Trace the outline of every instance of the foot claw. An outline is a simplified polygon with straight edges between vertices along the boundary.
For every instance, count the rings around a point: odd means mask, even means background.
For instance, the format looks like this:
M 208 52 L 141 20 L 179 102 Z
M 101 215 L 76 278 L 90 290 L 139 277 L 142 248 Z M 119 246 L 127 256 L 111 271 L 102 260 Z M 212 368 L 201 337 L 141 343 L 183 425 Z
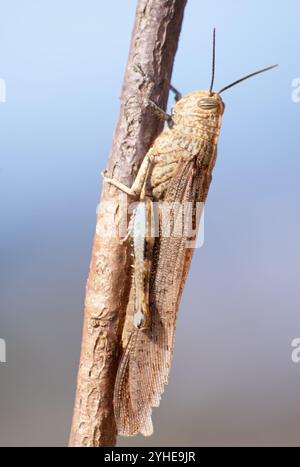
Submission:
M 146 75 L 142 68 L 141 64 L 139 63 L 137 63 L 133 65 L 133 69 L 138 73 L 139 73 L 143 76 L 146 77 Z

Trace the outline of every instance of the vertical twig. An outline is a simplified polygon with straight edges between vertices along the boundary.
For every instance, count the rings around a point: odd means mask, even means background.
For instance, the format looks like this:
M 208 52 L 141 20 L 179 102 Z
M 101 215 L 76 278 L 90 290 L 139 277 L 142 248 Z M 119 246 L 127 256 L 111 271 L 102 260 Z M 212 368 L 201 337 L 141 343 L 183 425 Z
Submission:
M 120 211 L 118 207 L 118 191 L 106 184 L 103 189 L 94 242 L 89 276 L 87 284 L 82 346 L 73 421 L 70 440 L 70 447 L 83 447 L 114 446 L 116 442 L 116 429 L 112 404 L 114 384 L 119 358 L 119 346 L 122 327 L 130 288 L 129 255 L 126 245 L 120 244 L 117 234 L 112 237 L 109 233 L 113 221 L 117 229 L 121 221 Z M 109 159 L 109 171 L 116 178 L 130 186 L 141 161 L 155 138 L 162 128 L 162 123 L 143 104 L 149 97 L 165 109 L 169 91 L 170 79 L 181 27 L 186 0 L 139 0 L 121 99 L 121 108 Z M 133 67 L 139 62 L 144 72 L 151 77 L 152 82 L 138 75 Z

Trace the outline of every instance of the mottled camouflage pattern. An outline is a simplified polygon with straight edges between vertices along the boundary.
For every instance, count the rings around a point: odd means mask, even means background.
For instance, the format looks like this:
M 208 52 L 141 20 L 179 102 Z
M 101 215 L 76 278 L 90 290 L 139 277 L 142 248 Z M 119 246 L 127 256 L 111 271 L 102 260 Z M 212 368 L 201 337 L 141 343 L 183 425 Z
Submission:
M 128 315 L 131 321 L 131 329 L 124 340 L 125 346 L 118 370 L 115 387 L 114 402 L 115 416 L 119 434 L 130 436 L 140 433 L 150 435 L 153 430 L 151 418 L 152 407 L 158 406 L 168 378 L 173 352 L 178 308 L 193 252 L 185 243 L 191 238 L 183 237 L 158 237 L 154 242 L 145 237 L 144 244 L 134 248 L 134 268 L 133 297 L 128 306 Z M 173 123 L 172 128 L 165 129 L 157 138 L 145 157 L 132 187 L 128 188 L 115 180 L 106 178 L 106 180 L 128 194 L 139 198 L 149 211 L 149 201 L 165 201 L 169 203 L 205 202 L 211 181 L 212 171 L 216 160 L 217 146 L 224 106 L 219 94 L 207 92 L 195 92 L 177 101 L 172 117 Z M 142 313 L 145 319 L 141 321 L 139 326 L 134 325 L 132 317 L 138 312 Z M 175 209 L 171 214 L 170 222 L 174 225 L 176 218 Z M 151 318 L 145 313 L 145 302 Z M 143 307 L 136 309 L 137 305 L 143 303 Z M 149 223 L 147 227 L 148 233 L 150 228 Z M 151 248 L 147 248 L 149 241 Z

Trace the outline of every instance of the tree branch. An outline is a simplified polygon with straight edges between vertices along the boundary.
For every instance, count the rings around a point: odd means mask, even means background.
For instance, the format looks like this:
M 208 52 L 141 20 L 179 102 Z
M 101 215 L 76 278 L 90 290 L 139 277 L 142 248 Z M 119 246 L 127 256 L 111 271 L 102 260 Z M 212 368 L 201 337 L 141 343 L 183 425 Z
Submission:
M 117 230 L 122 221 L 119 206 L 119 193 L 114 187 L 104 184 L 98 217 L 86 294 L 82 346 L 73 421 L 70 440 L 70 447 L 82 447 L 115 446 L 117 434 L 113 410 L 113 393 L 115 378 L 119 360 L 121 335 L 130 288 L 130 262 L 127 244 L 120 244 L 119 237 L 110 233 L 113 223 Z M 166 108 L 169 91 L 170 79 L 181 27 L 186 0 L 139 0 L 126 72 L 122 91 L 120 116 L 115 131 L 109 162 L 109 174 L 130 187 L 140 164 L 152 142 L 162 129 L 163 123 L 145 106 L 145 102 L 150 98 L 162 108 Z M 134 67 L 139 63 L 146 76 L 138 73 Z

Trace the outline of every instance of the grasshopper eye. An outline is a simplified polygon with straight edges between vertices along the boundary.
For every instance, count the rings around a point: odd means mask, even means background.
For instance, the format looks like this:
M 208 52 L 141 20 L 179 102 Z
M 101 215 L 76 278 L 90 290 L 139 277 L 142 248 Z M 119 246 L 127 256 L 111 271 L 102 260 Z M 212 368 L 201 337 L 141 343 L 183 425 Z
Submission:
M 211 97 L 206 97 L 208 98 L 204 98 L 200 100 L 199 99 L 198 105 L 200 108 L 205 109 L 212 109 L 218 107 L 219 103 L 215 99 Z

